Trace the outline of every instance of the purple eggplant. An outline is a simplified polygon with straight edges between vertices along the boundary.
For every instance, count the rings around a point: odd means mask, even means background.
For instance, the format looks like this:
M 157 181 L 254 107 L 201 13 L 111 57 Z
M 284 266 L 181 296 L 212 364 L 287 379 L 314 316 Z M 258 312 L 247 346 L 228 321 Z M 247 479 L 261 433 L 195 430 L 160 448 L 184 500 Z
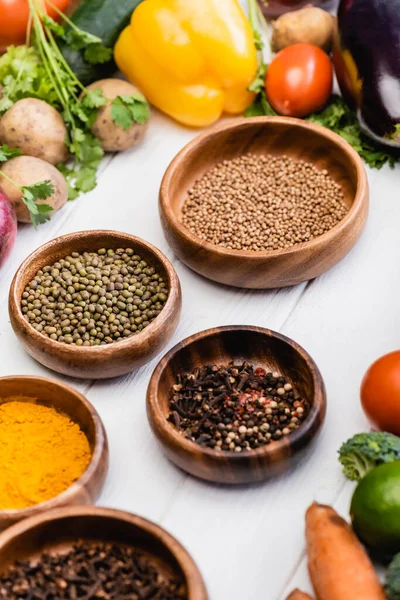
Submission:
M 400 147 L 400 0 L 341 0 L 338 12 L 338 33 L 334 53 L 335 70 L 342 93 L 346 101 L 355 105 L 361 126 L 373 137 L 384 143 Z

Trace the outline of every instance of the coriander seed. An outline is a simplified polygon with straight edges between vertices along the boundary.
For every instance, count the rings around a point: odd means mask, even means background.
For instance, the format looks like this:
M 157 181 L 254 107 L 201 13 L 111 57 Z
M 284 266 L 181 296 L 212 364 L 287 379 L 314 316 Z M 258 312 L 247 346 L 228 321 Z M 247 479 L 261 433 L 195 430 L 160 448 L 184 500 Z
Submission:
M 310 163 L 284 156 L 246 154 L 237 158 L 221 162 L 198 179 L 189 191 L 182 212 L 182 223 L 200 239 L 228 249 L 249 251 L 282 250 L 313 239 L 325 233 L 338 224 L 348 212 L 341 186 L 324 170 L 320 170 Z

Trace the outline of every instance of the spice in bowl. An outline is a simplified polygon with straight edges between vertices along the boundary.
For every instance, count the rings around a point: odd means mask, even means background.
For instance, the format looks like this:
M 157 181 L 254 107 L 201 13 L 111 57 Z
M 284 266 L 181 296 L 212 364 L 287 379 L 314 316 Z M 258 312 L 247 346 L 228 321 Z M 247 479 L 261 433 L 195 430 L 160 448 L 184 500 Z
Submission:
M 99 599 L 106 600 L 187 600 L 188 596 L 185 583 L 181 576 L 169 573 L 158 560 L 146 553 L 134 548 L 110 543 L 80 541 L 66 553 L 51 554 L 47 553 L 42 554 L 39 559 L 19 561 L 0 576 L 0 597 L 9 600 L 47 599 L 68 600 L 78 599 L 93 600 Z
M 84 473 L 90 462 L 92 454 L 88 440 L 78 425 L 68 417 L 57 412 L 54 408 L 35 403 L 32 399 L 16 397 L 1 400 L 0 409 L 0 461 L 1 467 L 0 490 L 0 510 L 23 509 L 47 501 L 63 492 Z
M 255 449 L 281 439 L 299 428 L 308 415 L 310 407 L 308 402 L 298 394 L 286 377 L 276 372 L 268 372 L 262 367 L 255 368 L 249 363 L 236 364 L 232 362 L 227 365 L 208 365 L 197 368 L 191 372 L 178 375 L 176 384 L 172 387 L 170 399 L 170 413 L 168 419 L 186 438 L 202 446 L 222 451 L 240 452 Z
M 189 191 L 182 210 L 182 222 L 196 236 L 215 245 L 238 251 L 270 251 L 286 249 L 321 236 L 339 223 L 345 216 L 349 209 L 344 202 L 343 189 L 328 173 L 303 160 L 296 160 L 286 156 L 246 154 L 237 158 L 221 162 L 198 179 Z
M 41 268 L 23 291 L 21 302 L 21 307 L 24 317 L 38 332 L 55 341 L 78 346 L 96 346 L 110 344 L 139 333 L 153 321 L 161 311 L 169 294 L 167 283 L 159 273 L 130 248 L 113 250 L 103 248 L 95 252 L 72 253 L 52 265 Z

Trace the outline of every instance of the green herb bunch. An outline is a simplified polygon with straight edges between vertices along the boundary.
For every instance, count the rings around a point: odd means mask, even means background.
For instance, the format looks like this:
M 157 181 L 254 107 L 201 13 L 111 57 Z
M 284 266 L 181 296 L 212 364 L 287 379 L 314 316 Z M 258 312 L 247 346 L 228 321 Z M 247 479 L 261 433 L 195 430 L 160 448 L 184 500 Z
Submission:
M 47 2 L 58 14 L 68 27 L 65 27 L 52 19 L 45 13 L 42 3 L 35 0 L 28 0 L 31 19 L 31 26 L 27 33 L 27 42 L 25 46 L 9 47 L 6 54 L 0 58 L 0 82 L 2 94 L 0 100 L 0 115 L 9 109 L 18 100 L 29 97 L 40 99 L 48 103 L 61 113 L 67 129 L 67 146 L 73 158 L 72 165 L 56 165 L 66 178 L 69 190 L 69 200 L 75 199 L 81 192 L 88 192 L 96 186 L 97 168 L 103 157 L 104 152 L 99 141 L 90 130 L 97 116 L 98 110 L 108 102 L 100 88 L 88 91 L 81 83 L 71 69 L 64 57 L 57 43 L 60 39 L 72 49 L 77 50 L 84 49 L 85 60 L 93 64 L 109 61 L 113 49 L 104 47 L 100 38 L 80 29 L 52 3 Z M 147 121 L 150 115 L 148 103 L 142 94 L 118 96 L 112 103 L 111 116 L 116 125 L 128 129 L 134 122 L 143 123 Z

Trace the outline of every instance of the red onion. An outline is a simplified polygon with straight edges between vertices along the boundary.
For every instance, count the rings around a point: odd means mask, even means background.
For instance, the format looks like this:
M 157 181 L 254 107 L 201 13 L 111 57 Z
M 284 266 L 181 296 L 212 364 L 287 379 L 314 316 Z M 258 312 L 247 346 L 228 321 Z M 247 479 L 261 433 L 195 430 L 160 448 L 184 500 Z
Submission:
M 14 209 L 7 197 L 0 191 L 0 267 L 1 267 L 11 251 L 14 245 L 17 231 L 17 221 Z

